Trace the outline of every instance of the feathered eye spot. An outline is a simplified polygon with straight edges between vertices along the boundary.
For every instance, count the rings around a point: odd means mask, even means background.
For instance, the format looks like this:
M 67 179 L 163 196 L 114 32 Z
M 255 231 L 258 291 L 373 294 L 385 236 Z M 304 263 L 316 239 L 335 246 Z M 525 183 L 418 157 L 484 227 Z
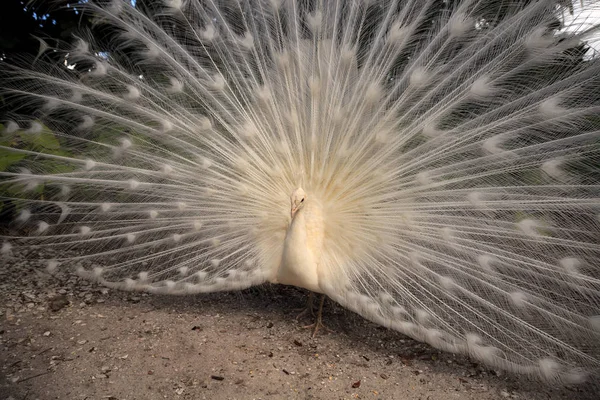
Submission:
M 452 290 L 456 289 L 457 286 L 455 281 L 451 277 L 445 276 L 440 276 L 439 279 L 439 284 L 446 290 Z
M 495 256 L 487 254 L 483 254 L 478 256 L 477 260 L 479 264 L 482 269 L 488 272 L 494 272 L 494 265 L 498 263 L 499 261 Z
M 153 43 L 148 43 L 146 44 L 147 48 L 145 52 L 144 51 L 144 55 L 147 59 L 152 60 L 153 60 L 159 57 L 161 51 L 159 47 Z
M 475 27 L 475 24 L 473 20 L 465 15 L 460 14 L 456 13 L 451 19 L 448 24 L 449 34 L 451 38 L 457 38 L 463 36 L 466 32 Z
M 60 104 L 59 100 L 54 98 L 50 98 L 52 99 L 47 100 L 43 108 L 45 109 L 43 110 L 50 111 L 55 110 Z
M 9 121 L 5 124 L 4 128 L 4 132 L 10 134 L 15 133 L 18 129 L 19 131 L 19 125 L 13 121 Z
M 160 125 L 160 129 L 161 133 L 167 133 L 174 129 L 174 124 L 170 121 L 166 119 L 163 119 L 159 121 Z
M 268 104 L 272 99 L 272 94 L 270 88 L 267 86 L 262 86 L 256 89 L 256 97 L 261 101 L 266 104 Z
M 423 171 L 416 174 L 416 181 L 421 185 L 429 185 L 429 184 L 433 183 L 433 181 L 430 173 L 426 171 Z
M 217 74 L 213 75 L 212 80 L 209 84 L 209 87 L 217 91 L 222 91 L 225 89 L 226 83 L 224 76 L 220 74 Z
M 10 254 L 11 250 L 12 250 L 12 246 L 9 242 L 5 241 L 6 242 L 3 242 L 1 247 L 0 248 L 0 254 L 6 255 Z
M 164 282 L 164 286 L 166 287 L 168 291 L 174 290 L 176 286 L 176 282 L 175 282 L 171 280 L 168 280 Z
M 427 81 L 430 77 L 430 76 L 426 69 L 422 67 L 419 67 L 414 69 L 410 76 L 410 84 L 416 87 L 420 87 L 426 85 Z
M 81 91 L 75 90 L 74 90 L 70 99 L 71 102 L 76 103 L 80 103 L 83 99 L 83 95 Z
M 184 85 L 183 82 L 174 77 L 170 77 L 169 79 L 170 85 L 171 86 L 167 87 L 167 92 L 171 94 L 179 93 L 183 92 Z
M 140 186 L 140 182 L 134 179 L 130 179 L 128 182 L 128 185 L 130 189 L 134 190 L 136 189 Z
M 568 273 L 574 275 L 578 274 L 579 273 L 579 269 L 582 264 L 580 260 L 574 257 L 565 257 L 559 261 L 560 266 Z
M 46 267 L 46 271 L 51 274 L 55 273 L 58 267 L 58 262 L 55 260 L 49 260 L 47 263 Z
M 312 32 L 317 32 L 320 28 L 322 24 L 323 20 L 323 15 L 321 11 L 316 11 L 312 14 L 307 15 L 307 23 Z
M 38 134 L 42 132 L 43 128 L 42 124 L 41 124 L 38 122 L 32 122 L 29 129 L 26 132 L 30 134 Z
M 95 67 L 87 74 L 91 77 L 103 77 L 107 75 L 108 71 L 108 66 L 103 62 L 98 61 L 95 63 Z
M 379 83 L 375 82 L 371 82 L 367 87 L 365 93 L 365 101 L 369 103 L 373 103 L 379 100 L 382 96 L 382 89 Z
M 166 175 L 171 175 L 174 171 L 173 167 L 172 166 L 168 164 L 164 164 L 162 167 L 162 173 Z
M 16 220 L 19 222 L 24 222 L 28 220 L 31 216 L 32 215 L 31 211 L 27 209 L 23 209 L 19 214 L 19 215 Z
M 341 62 L 346 65 L 351 64 L 356 60 L 356 50 L 353 48 L 344 48 L 341 52 Z
M 217 32 L 214 26 L 215 25 L 209 24 L 204 29 L 200 31 L 200 37 L 205 40 L 210 42 L 211 41 L 215 39 L 217 35 Z
M 239 42 L 241 46 L 247 50 L 249 50 L 253 49 L 254 45 L 254 38 L 250 32 L 246 32 L 243 37 L 239 39 Z
M 281 53 L 276 54 L 275 59 L 279 68 L 281 69 L 285 69 L 289 67 L 290 63 L 290 57 L 289 53 L 285 52 L 281 52 Z
M 541 164 L 541 170 L 551 178 L 560 181 L 566 179 L 567 176 L 564 170 L 561 168 L 564 162 L 564 159 L 551 159 L 553 160 L 548 160 Z
M 486 76 L 482 76 L 475 80 L 472 85 L 470 89 L 471 94 L 479 98 L 484 98 L 489 96 L 493 93 L 493 89 L 490 83 L 490 78 Z
M 41 234 L 47 231 L 49 227 L 49 225 L 47 222 L 43 221 L 39 221 L 38 224 L 38 228 L 37 230 L 38 234 Z
M 517 224 L 518 228 L 525 234 L 529 236 L 535 237 L 540 235 L 540 229 L 545 226 L 539 221 L 529 218 L 526 219 L 524 219 Z
M 519 291 L 516 291 L 509 294 L 509 298 L 512 304 L 516 306 L 517 307 L 523 307 L 527 304 L 528 300 L 528 296 L 524 293 Z
M 82 39 L 78 39 L 76 42 L 75 49 L 74 47 L 73 51 L 75 54 L 84 55 L 89 54 L 89 47 L 90 49 L 89 43 L 85 41 Z
M 560 364 L 554 360 L 549 358 L 544 358 L 539 360 L 539 368 L 540 372 L 546 381 L 550 382 L 559 380 L 560 372 L 562 368 Z
M 82 117 L 82 122 L 78 125 L 78 129 L 79 129 L 83 130 L 88 129 L 94 126 L 94 119 L 90 116 L 87 115 Z
M 194 275 L 199 283 L 201 283 L 205 282 L 208 275 L 207 272 L 203 271 L 199 271 L 194 274 Z
M 171 12 L 178 12 L 182 11 L 183 3 L 184 5 L 183 0 L 164 0 L 164 2 L 165 6 L 169 8 Z
M 95 161 L 90 159 L 86 159 L 85 162 L 84 167 L 86 171 L 90 171 L 91 170 L 96 166 L 96 162 Z
M 553 44 L 555 40 L 553 36 L 550 32 L 548 28 L 543 26 L 539 26 L 532 31 L 524 40 L 525 47 L 530 50 L 533 51 L 541 49 L 545 49 Z
M 388 33 L 388 41 L 393 44 L 398 44 L 410 37 L 410 31 L 407 26 L 406 28 L 401 21 L 395 21 L 391 26 Z
M 126 100 L 130 100 L 131 101 L 136 100 L 140 98 L 141 94 L 140 90 L 134 86 L 130 85 L 127 85 L 127 92 L 123 94 L 123 98 Z
M 437 123 L 434 121 L 429 121 L 429 122 L 424 123 L 422 133 L 423 131 L 423 135 L 429 138 L 434 138 L 442 135 L 443 131 L 437 128 Z
M 132 141 L 127 138 L 122 138 L 120 139 L 121 145 L 122 146 L 120 146 L 122 150 L 125 150 L 129 149 L 132 145 Z
M 486 139 L 483 143 L 483 148 L 487 153 L 492 154 L 498 154 L 503 152 L 505 150 L 500 147 L 506 139 L 507 138 L 502 135 L 496 135 Z
M 558 117 L 567 113 L 567 109 L 563 108 L 560 104 L 561 103 L 561 99 L 557 97 L 552 97 L 547 99 L 540 103 L 539 110 L 543 117 L 550 118 Z

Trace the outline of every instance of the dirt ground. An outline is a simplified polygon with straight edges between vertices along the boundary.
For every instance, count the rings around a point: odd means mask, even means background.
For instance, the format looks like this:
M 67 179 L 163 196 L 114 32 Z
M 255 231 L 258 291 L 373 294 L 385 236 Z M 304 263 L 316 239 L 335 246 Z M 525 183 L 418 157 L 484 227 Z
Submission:
M 183 297 L 168 297 L 110 291 L 68 275 L 53 277 L 35 272 L 35 264 L 21 261 L 0 263 L 0 399 L 30 400 L 37 399 L 304 399 L 416 399 L 424 400 L 461 399 L 599 399 L 598 393 L 590 384 L 576 387 L 553 388 L 504 373 L 491 371 L 465 358 L 443 353 L 397 333 L 373 324 L 329 301 L 324 314 L 325 322 L 332 330 L 311 338 L 311 330 L 301 328 L 311 320 L 296 321 L 294 317 L 305 302 L 306 293 L 291 287 L 267 286 L 239 292 Z

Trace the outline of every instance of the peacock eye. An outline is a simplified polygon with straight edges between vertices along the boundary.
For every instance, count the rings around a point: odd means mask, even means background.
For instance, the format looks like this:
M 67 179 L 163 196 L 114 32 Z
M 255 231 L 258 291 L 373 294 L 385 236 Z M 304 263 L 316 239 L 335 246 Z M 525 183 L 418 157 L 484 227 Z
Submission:
M 304 197 L 302 200 L 301 198 L 301 203 L 304 202 Z

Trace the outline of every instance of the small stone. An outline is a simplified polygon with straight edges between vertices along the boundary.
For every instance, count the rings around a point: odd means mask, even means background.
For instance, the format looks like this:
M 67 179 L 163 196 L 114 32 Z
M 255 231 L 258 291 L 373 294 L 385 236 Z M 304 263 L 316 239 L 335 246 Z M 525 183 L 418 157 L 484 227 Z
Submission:
M 69 305 L 70 302 L 64 294 L 67 291 L 62 290 L 58 292 L 64 291 L 63 295 L 58 296 L 54 297 L 49 300 L 49 309 L 54 312 L 56 312 Z

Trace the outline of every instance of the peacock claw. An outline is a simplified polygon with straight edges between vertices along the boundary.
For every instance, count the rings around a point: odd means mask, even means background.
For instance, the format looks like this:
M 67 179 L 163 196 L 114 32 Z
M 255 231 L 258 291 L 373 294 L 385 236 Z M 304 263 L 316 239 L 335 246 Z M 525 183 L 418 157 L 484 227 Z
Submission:
M 328 332 L 334 332 L 322 323 L 322 314 L 325 297 L 325 295 L 323 294 L 320 301 L 318 313 L 316 317 L 316 321 L 312 324 L 302 327 L 303 329 L 314 328 L 313 335 L 312 333 L 312 338 L 314 338 L 319 330 L 319 329 L 324 328 L 322 329 Z M 311 292 L 307 303 L 307 307 L 305 311 L 312 310 L 313 300 L 313 295 Z M 313 314 L 314 317 L 314 311 Z
M 310 337 L 315 338 L 317 333 L 321 328 L 329 333 L 335 332 L 322 323 L 322 321 L 319 317 L 314 323 L 306 326 L 301 327 L 304 329 L 307 329 L 314 328 L 313 333 Z
M 314 310 L 314 297 L 312 292 L 310 292 L 308 297 L 307 300 L 306 306 L 302 308 L 292 310 L 300 313 L 298 314 L 297 314 L 295 318 L 297 321 L 309 314 L 313 317 L 316 317 Z
M 295 312 L 300 311 L 296 316 L 295 318 L 297 321 L 305 317 L 309 314 L 313 317 L 316 317 L 314 310 L 312 307 L 313 306 L 309 306 L 299 309 L 294 309 Z

